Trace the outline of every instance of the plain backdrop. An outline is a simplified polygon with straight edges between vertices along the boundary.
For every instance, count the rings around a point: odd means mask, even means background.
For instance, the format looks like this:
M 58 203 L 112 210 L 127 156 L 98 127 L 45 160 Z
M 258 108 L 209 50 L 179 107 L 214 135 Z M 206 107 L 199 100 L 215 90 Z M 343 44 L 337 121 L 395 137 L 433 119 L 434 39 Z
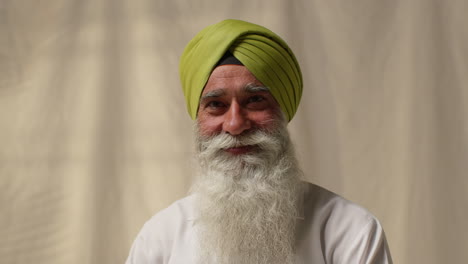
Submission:
M 468 232 L 466 227 L 468 196 L 468 1 L 414 0 L 295 0 L 131 0 L 0 0 L 0 262 L 4 264 L 36 263 L 99 264 L 123 263 L 138 231 L 149 217 L 186 194 L 195 175 L 193 124 L 186 111 L 178 76 L 178 62 L 184 46 L 201 28 L 228 18 L 242 19 L 268 27 L 284 38 L 295 52 L 302 67 L 305 86 L 301 106 L 289 127 L 307 181 L 314 182 L 364 206 L 379 218 L 385 230 L 395 263 L 408 264 L 467 263 Z

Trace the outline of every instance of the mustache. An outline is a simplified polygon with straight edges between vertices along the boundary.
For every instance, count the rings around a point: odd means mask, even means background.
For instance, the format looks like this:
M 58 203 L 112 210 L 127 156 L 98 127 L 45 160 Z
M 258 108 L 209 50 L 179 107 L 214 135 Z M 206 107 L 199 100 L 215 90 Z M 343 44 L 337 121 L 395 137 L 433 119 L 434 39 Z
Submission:
M 264 144 L 267 139 L 266 139 L 269 135 L 262 131 L 258 131 L 251 132 L 247 134 L 237 136 L 233 136 L 227 133 L 224 133 L 212 136 L 206 137 L 200 137 L 200 146 L 203 150 L 211 148 L 224 149 L 238 147 L 253 145 L 257 145 L 260 146 Z
M 253 130 L 243 134 L 234 136 L 227 133 L 222 133 L 211 136 L 203 136 L 199 133 L 197 133 L 197 143 L 198 152 L 211 152 L 211 153 L 220 151 L 224 149 L 246 146 L 253 146 L 260 151 L 268 152 L 283 147 L 284 142 L 281 139 L 285 132 L 285 127 L 280 126 L 275 129 L 263 130 L 259 129 Z

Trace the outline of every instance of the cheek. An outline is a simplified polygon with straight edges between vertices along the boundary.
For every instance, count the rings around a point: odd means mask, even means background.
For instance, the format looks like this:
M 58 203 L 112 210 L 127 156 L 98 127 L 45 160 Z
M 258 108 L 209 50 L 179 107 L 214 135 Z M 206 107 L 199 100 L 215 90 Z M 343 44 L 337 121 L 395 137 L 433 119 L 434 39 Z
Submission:
M 254 126 L 259 128 L 266 129 L 270 129 L 276 126 L 280 120 L 280 116 L 281 114 L 274 111 L 266 111 L 264 112 L 260 112 L 254 113 L 252 114 L 250 119 L 254 124 Z
M 222 129 L 222 120 L 219 118 L 213 117 L 209 117 L 207 118 L 203 116 L 199 116 L 197 120 L 198 124 L 199 132 L 200 130 L 201 135 L 206 136 L 211 136 L 215 134 L 220 133 Z

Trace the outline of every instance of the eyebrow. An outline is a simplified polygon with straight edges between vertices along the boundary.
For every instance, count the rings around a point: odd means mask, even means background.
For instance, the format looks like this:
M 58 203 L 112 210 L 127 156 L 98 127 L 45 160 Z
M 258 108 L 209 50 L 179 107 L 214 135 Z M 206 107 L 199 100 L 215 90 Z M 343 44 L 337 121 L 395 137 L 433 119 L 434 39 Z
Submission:
M 213 98 L 220 97 L 226 94 L 226 93 L 225 89 L 218 89 L 206 93 L 206 94 L 201 97 L 201 101 L 205 100 L 209 98 Z
M 265 92 L 270 92 L 269 88 L 264 86 L 258 86 L 254 84 L 247 84 L 244 88 L 245 91 L 250 93 Z
M 207 92 L 206 94 L 202 96 L 200 101 L 203 101 L 210 98 L 217 98 L 222 96 L 226 94 L 226 90 L 222 88 Z M 254 84 L 248 84 L 244 87 L 244 91 L 249 92 L 247 93 L 267 92 L 269 92 L 269 88 L 264 86 L 258 86 Z

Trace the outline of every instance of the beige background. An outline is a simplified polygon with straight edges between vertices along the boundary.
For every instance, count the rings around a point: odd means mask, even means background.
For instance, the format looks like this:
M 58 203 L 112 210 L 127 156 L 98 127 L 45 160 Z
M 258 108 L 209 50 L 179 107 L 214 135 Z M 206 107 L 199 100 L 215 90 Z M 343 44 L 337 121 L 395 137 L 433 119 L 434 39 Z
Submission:
M 187 193 L 193 174 L 193 149 L 192 122 L 187 115 L 178 79 L 178 59 L 186 43 L 203 27 L 226 18 L 239 18 L 266 26 L 281 35 L 298 55 L 305 79 L 304 97 L 297 115 L 290 126 L 307 179 L 332 190 L 366 207 L 380 219 L 386 231 L 395 263 L 467 263 L 468 255 L 467 217 L 468 167 L 468 1 L 406 0 L 308 0 L 298 1 L 276 0 L 131 0 L 46 0 L 0 0 L 0 262 L 4 264 L 31 263 L 123 263 L 133 239 L 144 222 L 153 214 Z

